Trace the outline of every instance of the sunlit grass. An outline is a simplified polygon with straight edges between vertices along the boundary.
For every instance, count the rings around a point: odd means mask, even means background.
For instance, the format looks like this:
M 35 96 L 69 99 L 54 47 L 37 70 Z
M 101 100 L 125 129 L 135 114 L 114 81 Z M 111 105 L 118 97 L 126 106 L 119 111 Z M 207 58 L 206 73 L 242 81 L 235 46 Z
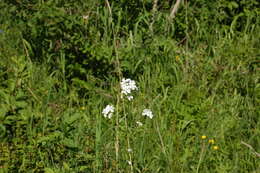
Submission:
M 29 46 L 14 35 L 20 36 L 19 30 L 15 34 L 5 29 L 0 35 L 0 39 L 3 52 L 0 56 L 0 166 L 0 172 L 112 172 L 159 172 L 163 173 L 182 172 L 220 172 L 260 172 L 259 146 L 260 142 L 259 99 L 259 44 L 258 27 L 253 32 L 242 35 L 234 35 L 222 29 L 214 35 L 203 35 L 210 43 L 200 39 L 202 31 L 193 34 L 189 41 L 188 46 L 180 44 L 171 37 L 169 33 L 153 36 L 146 42 L 142 42 L 143 36 L 138 22 L 133 30 L 119 41 L 115 26 L 110 23 L 105 23 L 108 17 L 105 11 L 97 13 L 101 16 L 105 30 L 104 39 L 99 41 L 96 45 L 101 46 L 100 51 L 106 57 L 104 47 L 113 52 L 112 62 L 115 66 L 107 76 L 101 79 L 87 76 L 87 80 L 78 84 L 66 80 L 65 68 L 66 64 L 63 55 L 57 68 L 50 68 L 47 62 L 42 63 L 31 60 Z M 164 23 L 163 28 L 171 27 L 170 23 Z M 159 22 L 167 22 L 162 17 Z M 207 29 L 203 27 L 203 33 L 207 33 Z

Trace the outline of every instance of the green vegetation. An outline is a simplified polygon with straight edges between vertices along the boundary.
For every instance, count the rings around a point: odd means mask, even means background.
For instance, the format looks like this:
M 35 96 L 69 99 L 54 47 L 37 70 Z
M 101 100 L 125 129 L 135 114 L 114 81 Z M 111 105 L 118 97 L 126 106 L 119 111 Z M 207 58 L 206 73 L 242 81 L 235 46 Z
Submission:
M 210 0 L 182 1 L 175 16 L 170 18 L 170 12 L 176 1 L 165 1 L 147 0 L 143 1 L 125 0 L 98 1 L 32 0 L 1 0 L 0 5 L 0 157 L 0 173 L 25 172 L 63 173 L 80 172 L 182 173 L 243 173 L 247 172 L 254 173 L 260 172 L 260 82 L 260 3 L 256 0 L 222 0 L 216 1 Z M 133 99 L 129 101 L 122 93 L 120 83 L 123 78 L 134 80 L 138 89 L 132 92 Z M 104 117 L 104 108 L 108 105 L 115 106 L 111 117 Z M 145 116 L 141 115 L 144 109 L 148 109 Z

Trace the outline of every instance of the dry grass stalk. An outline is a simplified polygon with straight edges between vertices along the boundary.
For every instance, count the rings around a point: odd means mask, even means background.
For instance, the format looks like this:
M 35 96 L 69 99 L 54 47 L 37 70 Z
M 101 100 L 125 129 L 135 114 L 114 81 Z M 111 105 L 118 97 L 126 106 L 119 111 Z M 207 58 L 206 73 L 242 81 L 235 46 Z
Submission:
M 260 157 L 260 153 L 257 153 L 254 148 L 250 145 L 242 141 L 241 140 L 241 144 L 245 145 L 247 147 L 258 157 Z
M 180 5 L 181 0 L 177 0 L 172 10 L 171 9 L 170 18 L 171 19 L 175 18 L 175 16 Z

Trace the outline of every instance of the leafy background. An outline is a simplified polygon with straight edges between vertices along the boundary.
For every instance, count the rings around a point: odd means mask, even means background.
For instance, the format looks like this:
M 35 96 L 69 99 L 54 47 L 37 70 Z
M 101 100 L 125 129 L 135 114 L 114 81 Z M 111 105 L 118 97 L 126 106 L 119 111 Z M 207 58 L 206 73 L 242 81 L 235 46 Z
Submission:
M 0 172 L 180 172 L 260 172 L 259 151 L 260 140 L 259 107 L 259 62 L 260 50 L 259 25 L 260 5 L 257 0 L 235 0 L 231 1 L 223 0 L 215 1 L 211 0 L 183 1 L 174 19 L 169 19 L 170 11 L 175 1 L 158 1 L 154 10 L 155 1 L 111 0 L 108 5 L 105 1 L 71 1 L 57 0 L 37 1 L 17 0 L 13 1 L 3 0 L 0 4 L 0 30 L 0 71 Z M 138 84 L 139 90 L 132 103 L 126 103 L 118 98 L 120 80 L 122 77 L 134 79 Z M 126 123 L 105 119 L 101 113 L 106 104 L 116 104 L 118 113 Z M 151 108 L 156 116 L 152 121 L 141 116 L 141 111 L 146 107 Z M 207 141 L 199 138 L 203 135 L 215 140 L 219 150 L 215 151 Z M 115 150 L 116 140 L 120 143 L 119 154 Z M 137 127 L 135 121 L 142 121 L 145 126 Z M 126 164 L 131 155 L 132 166 Z M 133 153 L 127 152 L 130 142 Z

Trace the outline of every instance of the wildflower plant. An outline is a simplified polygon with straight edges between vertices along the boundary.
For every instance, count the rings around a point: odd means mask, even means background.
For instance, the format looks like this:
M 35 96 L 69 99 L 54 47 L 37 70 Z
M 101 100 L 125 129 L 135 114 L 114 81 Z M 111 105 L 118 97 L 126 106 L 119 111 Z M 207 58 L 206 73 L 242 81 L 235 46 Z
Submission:
M 215 139 L 210 137 L 211 136 L 202 135 L 201 137 L 200 135 L 201 142 L 202 140 L 201 144 L 201 148 L 199 157 L 199 161 L 197 167 L 197 172 L 199 172 L 201 165 L 203 161 L 204 160 L 210 157 L 212 153 L 213 152 L 208 152 L 209 150 L 210 149 L 214 151 L 216 151 L 220 149 L 218 145 L 214 144 L 216 143 Z M 205 139 L 210 138 L 207 140 Z
M 131 128 L 129 128 L 129 120 L 128 115 L 132 115 L 128 113 L 127 109 L 133 109 L 134 103 L 134 102 L 128 106 L 131 106 L 129 107 L 127 106 L 124 101 L 125 98 L 130 101 L 134 99 L 133 92 L 139 90 L 135 81 L 128 78 L 127 79 L 123 78 L 120 82 L 120 90 L 117 95 L 116 111 L 115 112 L 115 107 L 111 104 L 107 105 L 103 110 L 102 113 L 104 117 L 110 119 L 112 118 L 114 113 L 115 113 L 116 118 L 115 119 L 116 124 L 115 131 L 115 147 L 116 159 L 118 162 L 119 156 L 120 147 L 119 138 L 119 132 L 121 128 L 118 127 L 123 124 L 120 123 L 124 122 L 124 129 L 127 133 L 126 134 L 127 147 L 126 149 L 128 157 L 126 160 L 128 164 L 131 168 L 132 173 L 133 171 L 133 164 L 132 166 L 133 160 L 133 150 L 131 146 L 131 143 L 129 135 L 131 134 Z M 151 120 L 154 116 L 154 115 L 151 109 L 145 109 L 141 112 L 142 116 L 147 117 Z M 144 126 L 142 122 L 136 119 L 135 123 L 136 123 L 137 128 L 138 127 Z M 119 117 L 119 115 L 124 115 L 124 117 Z

